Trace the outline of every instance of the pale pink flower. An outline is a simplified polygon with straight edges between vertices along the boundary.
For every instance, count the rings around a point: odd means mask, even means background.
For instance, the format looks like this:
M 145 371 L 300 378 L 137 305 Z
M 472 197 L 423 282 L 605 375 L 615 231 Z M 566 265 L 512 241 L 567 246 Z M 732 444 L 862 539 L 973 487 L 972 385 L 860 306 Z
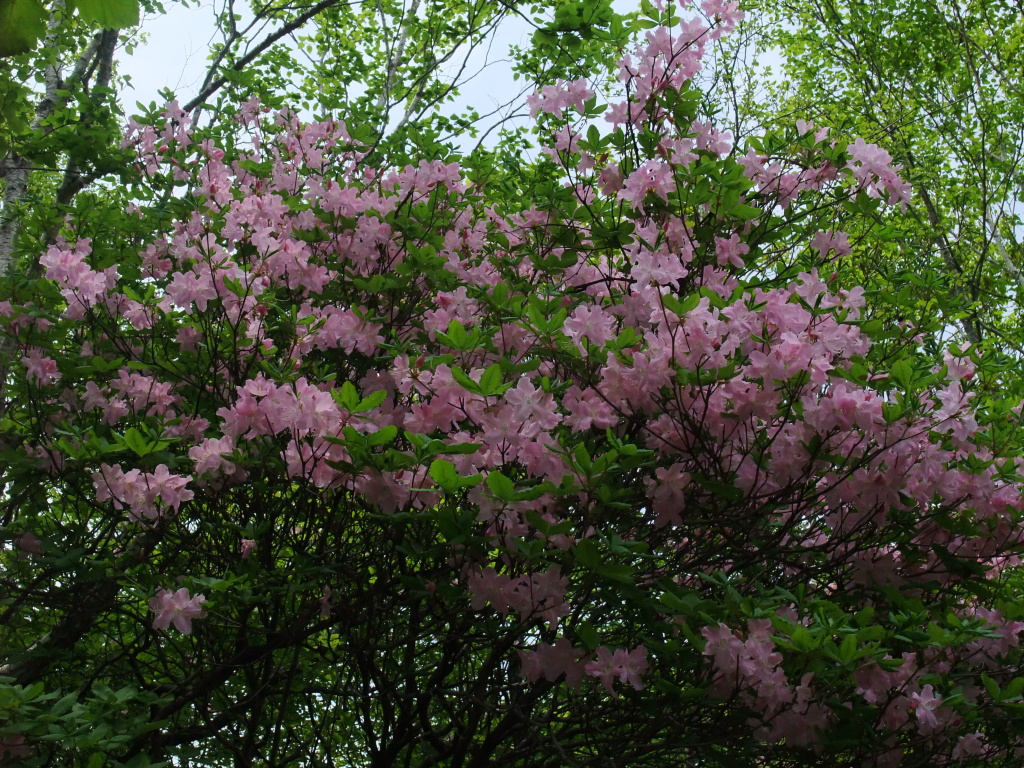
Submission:
M 162 590 L 154 597 L 150 599 L 149 604 L 150 609 L 157 614 L 153 622 L 153 628 L 159 630 L 167 629 L 172 623 L 181 632 L 186 635 L 191 634 L 193 619 L 205 617 L 205 612 L 201 605 L 207 600 L 202 594 L 190 597 L 188 588 L 181 588 L 174 592 L 166 589 Z
M 639 645 L 631 651 L 624 649 L 617 649 L 613 655 L 613 661 L 617 666 L 616 673 L 620 682 L 631 684 L 635 690 L 643 690 L 642 675 L 648 670 L 647 649 L 644 645 Z
M 952 758 L 957 761 L 965 761 L 968 757 L 982 755 L 985 750 L 985 736 L 980 732 L 975 732 L 961 737 L 958 742 L 952 754 Z
M 554 645 L 541 642 L 531 651 L 518 651 L 521 664 L 521 673 L 529 682 L 535 682 L 542 677 L 548 681 L 555 682 L 564 674 L 567 686 L 577 689 L 585 671 L 585 666 L 579 659 L 583 652 L 580 648 L 573 647 L 565 637 L 557 639 Z
M 31 531 L 26 531 L 15 541 L 16 545 L 21 551 L 18 556 L 23 559 L 32 556 L 43 554 L 42 543 Z
M 920 693 L 910 693 L 911 707 L 922 729 L 929 731 L 938 728 L 939 722 L 934 712 L 942 704 L 942 697 L 934 693 L 933 686 L 929 684 L 924 686 Z
M 215 476 L 219 474 L 233 474 L 236 468 L 234 464 L 223 457 L 233 452 L 236 446 L 234 437 L 229 435 L 221 438 L 207 438 L 200 444 L 189 449 L 189 455 L 196 463 L 194 471 L 198 475 L 209 473 Z
M 18 734 L 0 739 L 0 762 L 4 761 L 6 757 L 17 758 L 25 758 L 31 756 L 31 750 L 25 742 L 26 740 L 24 734 Z
M 748 245 L 741 242 L 738 234 L 734 233 L 729 239 L 718 237 L 715 238 L 716 251 L 717 262 L 719 266 L 731 265 L 739 269 L 743 268 L 745 264 L 741 256 L 748 254 L 750 249 Z
M 605 646 L 600 646 L 597 650 L 597 658 L 586 665 L 586 673 L 591 676 L 600 678 L 602 684 L 608 693 L 617 699 L 618 695 L 613 689 L 612 685 L 618 671 L 613 652 Z
M 623 649 L 618 649 L 613 652 L 603 645 L 597 649 L 597 658 L 586 665 L 586 673 L 591 676 L 600 678 L 602 684 L 608 693 L 617 698 L 618 694 L 612 689 L 613 679 L 618 678 L 620 682 L 628 682 L 637 690 L 643 689 L 642 676 L 648 669 L 647 650 L 645 646 L 641 645 L 630 651 Z
M 27 371 L 29 377 L 41 385 L 46 385 L 61 378 L 61 374 L 57 371 L 57 364 L 53 359 L 44 356 L 39 348 L 32 348 L 21 360 Z
M 166 465 L 160 464 L 152 475 L 147 476 L 150 494 L 159 497 L 162 504 L 177 511 L 181 503 L 190 500 L 194 497 L 194 493 L 186 487 L 192 476 L 181 476 L 171 474 Z

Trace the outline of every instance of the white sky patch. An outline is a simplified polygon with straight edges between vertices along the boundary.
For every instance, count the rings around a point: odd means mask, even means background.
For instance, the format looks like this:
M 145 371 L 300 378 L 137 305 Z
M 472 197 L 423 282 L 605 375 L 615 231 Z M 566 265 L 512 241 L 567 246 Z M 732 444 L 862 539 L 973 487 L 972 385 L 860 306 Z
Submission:
M 166 100 L 159 94 L 163 88 L 173 91 L 181 104 L 185 104 L 199 92 L 208 69 L 210 47 L 221 38 L 214 20 L 221 3 L 214 0 L 201 0 L 189 6 L 179 3 L 167 3 L 167 14 L 143 19 L 139 41 L 134 45 L 132 55 L 122 52 L 118 64 L 119 75 L 130 77 L 130 84 L 121 91 L 121 100 L 129 114 L 139 111 L 136 103 L 147 106 L 153 102 L 162 106 Z M 535 28 L 522 16 L 510 15 L 500 25 L 491 40 L 470 52 L 460 51 L 442 66 L 442 75 L 449 81 L 459 79 L 458 96 L 443 110 L 447 114 L 457 114 L 474 108 L 482 117 L 481 134 L 515 113 L 525 114 L 525 98 L 528 93 L 524 81 L 514 79 L 510 49 L 514 46 L 528 48 Z M 618 13 L 627 13 L 639 7 L 639 0 L 616 0 L 613 4 Z M 478 141 L 466 136 L 460 143 L 467 150 Z M 236 10 L 245 10 L 246 21 L 252 17 L 240 2 Z M 516 119 L 512 124 L 525 124 L 529 118 Z M 487 138 L 496 138 L 495 131 Z

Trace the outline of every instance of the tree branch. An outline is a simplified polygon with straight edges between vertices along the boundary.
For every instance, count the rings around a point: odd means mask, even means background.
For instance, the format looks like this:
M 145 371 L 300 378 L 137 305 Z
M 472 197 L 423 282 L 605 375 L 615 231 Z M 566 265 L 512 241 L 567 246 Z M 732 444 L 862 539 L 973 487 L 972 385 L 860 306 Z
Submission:
M 271 46 L 282 38 L 304 25 L 308 21 L 322 11 L 333 6 L 341 4 L 338 0 L 323 0 L 304 11 L 294 19 L 266 38 L 252 50 L 232 65 L 230 69 L 240 71 L 250 64 Z M 221 76 L 207 83 L 198 94 L 183 107 L 184 112 L 194 112 L 193 118 L 197 117 L 202 105 L 227 82 L 227 76 Z
M 113 609 L 120 587 L 120 577 L 122 570 L 138 565 L 163 535 L 164 529 L 161 525 L 145 530 L 134 539 L 120 558 L 113 574 L 101 580 L 78 584 L 68 604 L 68 610 L 52 631 L 31 646 L 27 651 L 27 658 L 0 667 L 0 676 L 13 677 L 15 684 L 26 686 L 40 679 L 55 662 L 59 653 L 72 650 L 75 645 L 89 630 L 98 616 Z

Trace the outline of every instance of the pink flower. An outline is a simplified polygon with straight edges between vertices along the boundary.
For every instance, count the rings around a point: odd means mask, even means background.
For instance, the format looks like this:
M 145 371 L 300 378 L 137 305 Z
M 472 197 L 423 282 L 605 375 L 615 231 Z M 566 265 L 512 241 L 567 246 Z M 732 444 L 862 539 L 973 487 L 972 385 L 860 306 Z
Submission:
M 187 311 L 194 302 L 199 312 L 206 312 L 209 302 L 218 298 L 218 294 L 212 279 L 209 275 L 198 275 L 192 271 L 185 273 L 175 273 L 172 280 L 166 288 L 166 293 L 172 304 Z
M 853 251 L 847 234 L 832 229 L 828 232 L 818 231 L 810 243 L 810 247 L 818 251 L 823 258 L 826 257 L 828 252 L 834 250 L 837 257 L 845 256 Z
M 615 663 L 613 652 L 604 646 L 600 646 L 597 650 L 597 658 L 587 664 L 585 670 L 588 675 L 600 678 L 602 684 L 608 693 L 617 699 L 618 695 L 613 689 L 612 684 L 617 673 L 617 667 Z
M 583 352 L 581 340 L 585 335 L 591 345 L 601 346 L 614 337 L 614 318 L 601 307 L 581 306 L 577 307 L 565 322 L 563 327 L 566 334 L 578 347 Z
M 564 673 L 566 682 L 572 689 L 577 689 L 584 673 L 584 664 L 578 660 L 582 652 L 580 648 L 573 647 L 565 637 L 557 639 L 554 645 L 541 642 L 530 651 L 518 651 L 521 663 L 521 673 L 530 683 L 535 682 L 541 677 L 552 682 L 557 681 Z
M 952 758 L 957 761 L 965 761 L 968 757 L 982 755 L 985 750 L 985 736 L 980 732 L 975 732 L 961 737 L 958 742 L 952 754 Z
M 601 399 L 600 395 L 592 388 L 582 391 L 574 384 L 567 390 L 562 402 L 563 407 L 570 412 L 570 416 L 566 419 L 566 423 L 570 425 L 574 431 L 584 431 L 594 427 L 604 429 L 615 425 L 619 418 L 610 405 Z
M 644 645 L 639 645 L 631 651 L 624 649 L 617 649 L 613 655 L 613 661 L 616 666 L 616 673 L 620 682 L 631 684 L 635 690 L 643 690 L 642 675 L 648 670 L 647 649 Z
M 174 592 L 166 589 L 162 590 L 154 597 L 150 599 L 149 604 L 150 609 L 157 614 L 153 622 L 153 628 L 159 630 L 167 629 L 172 623 L 181 632 L 186 635 L 191 634 L 193 619 L 206 616 L 202 606 L 206 599 L 202 594 L 190 598 L 188 588 L 181 588 Z
M 34 379 L 39 385 L 45 385 L 61 378 L 61 374 L 57 371 L 57 367 L 56 363 L 53 359 L 43 356 L 41 350 L 33 347 L 21 361 L 24 365 L 30 378 Z
M 711 34 L 712 39 L 718 39 L 723 35 L 735 30 L 735 25 L 745 17 L 744 11 L 739 10 L 740 3 L 735 1 L 729 2 L 725 0 L 704 0 L 701 5 L 703 12 L 714 19 L 716 27 Z
M 24 734 L 17 734 L 17 735 L 6 737 L 0 740 L 0 761 L 3 761 L 6 757 L 19 758 L 25 758 L 31 756 L 31 751 L 26 743 Z
M 636 210 L 644 212 L 643 203 L 647 193 L 653 191 L 666 201 L 668 197 L 676 188 L 676 182 L 671 169 L 667 164 L 654 160 L 648 160 L 631 174 L 626 180 L 623 189 L 619 192 L 618 197 L 631 203 Z
M 616 677 L 622 682 L 629 682 L 637 690 L 644 688 L 641 678 L 648 668 L 646 647 L 641 645 L 630 651 L 619 649 L 613 652 L 603 645 L 597 649 L 597 658 L 587 664 L 585 670 L 588 675 L 600 678 L 603 686 L 616 699 L 619 695 L 612 688 L 612 683 Z
M 249 558 L 258 543 L 254 540 L 248 539 L 242 539 L 241 544 L 241 559 L 245 560 Z
M 196 462 L 195 469 L 196 474 L 200 475 L 208 473 L 214 476 L 221 474 L 233 474 L 237 466 L 223 457 L 236 449 L 234 436 L 228 435 L 221 438 L 207 438 L 199 445 L 191 447 L 188 455 Z
M 177 511 L 181 503 L 190 500 L 194 497 L 194 493 L 186 487 L 192 476 L 171 475 L 166 465 L 160 464 L 152 475 L 146 477 L 150 484 L 149 491 L 151 496 L 159 496 L 162 504 Z
M 734 233 L 729 239 L 715 237 L 717 262 L 719 266 L 725 266 L 729 264 L 741 270 L 745 266 L 742 256 L 749 253 L 750 247 L 740 241 L 739 235 Z
M 16 545 L 21 551 L 18 556 L 23 559 L 31 556 L 40 555 L 43 553 L 42 542 L 30 531 L 26 531 L 15 541 Z
M 587 87 L 587 80 L 581 79 L 567 83 L 560 81 L 554 85 L 545 85 L 537 92 L 527 97 L 527 103 L 530 107 L 531 117 L 535 117 L 542 112 L 555 115 L 559 119 L 563 119 L 563 110 L 573 105 L 581 114 L 585 109 L 585 101 L 594 96 L 594 92 Z
M 934 693 L 933 686 L 929 684 L 924 686 L 920 693 L 910 693 L 910 707 L 916 716 L 921 728 L 928 731 L 938 728 L 939 723 L 934 711 L 941 706 L 942 698 Z

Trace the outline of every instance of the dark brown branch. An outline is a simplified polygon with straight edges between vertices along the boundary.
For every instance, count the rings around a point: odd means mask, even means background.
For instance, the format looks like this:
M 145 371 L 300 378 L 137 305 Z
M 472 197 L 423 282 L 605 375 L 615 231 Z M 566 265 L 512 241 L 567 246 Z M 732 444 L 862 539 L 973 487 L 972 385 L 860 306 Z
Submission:
M 26 659 L 0 667 L 0 675 L 14 678 L 15 684 L 26 686 L 40 679 L 57 659 L 59 654 L 73 649 L 75 645 L 90 629 L 98 616 L 113 609 L 120 589 L 120 576 L 121 572 L 137 565 L 144 559 L 164 534 L 164 526 L 156 526 L 144 531 L 135 538 L 120 558 L 113 574 L 101 580 L 88 582 L 78 585 L 68 603 L 69 607 L 63 618 L 54 629 L 26 651 Z
M 271 46 L 282 38 L 293 32 L 322 11 L 339 4 L 338 0 L 321 0 L 265 39 L 251 51 L 233 64 L 230 69 L 237 71 L 241 71 L 250 64 Z M 226 76 L 221 76 L 211 81 L 190 101 L 183 108 L 185 112 L 193 112 L 197 110 L 228 81 Z

